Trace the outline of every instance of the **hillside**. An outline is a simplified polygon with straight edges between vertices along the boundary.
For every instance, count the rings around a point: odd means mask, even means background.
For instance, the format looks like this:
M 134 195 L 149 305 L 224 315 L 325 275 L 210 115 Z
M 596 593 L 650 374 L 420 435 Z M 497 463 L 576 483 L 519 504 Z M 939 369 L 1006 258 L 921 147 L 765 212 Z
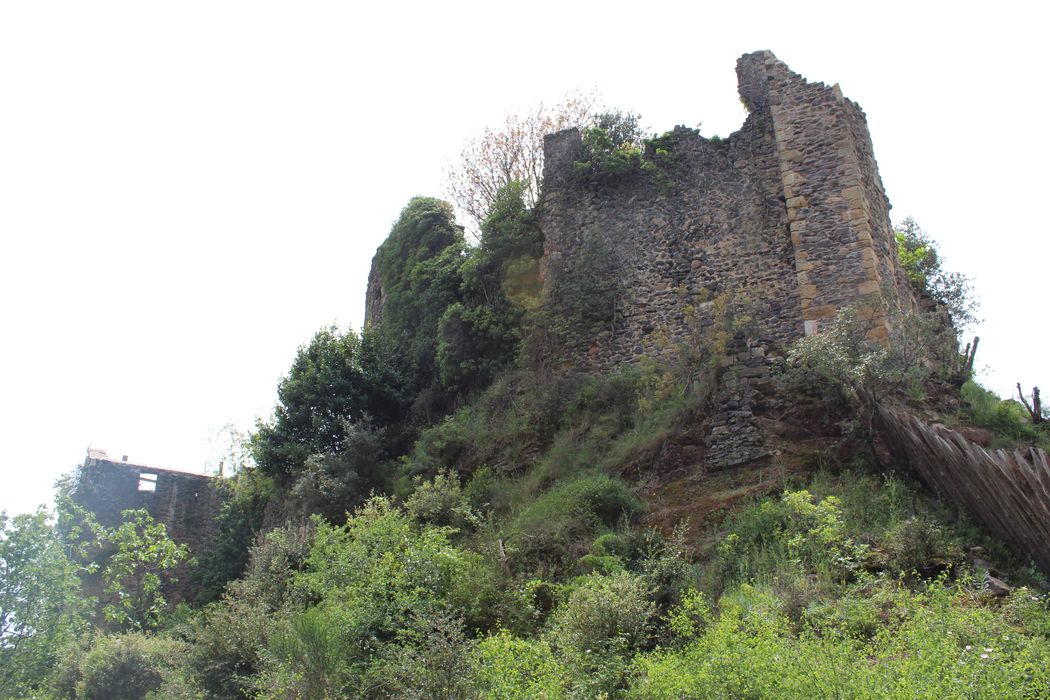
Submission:
M 542 175 L 511 171 L 489 196 L 472 244 L 449 202 L 421 196 L 408 202 L 372 261 L 364 330 L 322 329 L 301 348 L 279 387 L 275 414 L 248 438 L 253 462 L 200 501 L 222 501 L 207 541 L 182 545 L 183 532 L 160 524 L 180 507 L 179 494 L 137 494 L 136 508 L 117 518 L 112 497 L 89 503 L 92 463 L 61 485 L 57 520 L 45 513 L 3 524 L 4 581 L 35 586 L 34 608 L 21 588 L 2 599 L 5 626 L 0 696 L 71 698 L 906 698 L 1050 696 L 1050 472 L 1044 451 L 1050 439 L 1041 407 L 999 400 L 973 381 L 974 347 L 957 342 L 973 308 L 965 279 L 943 270 L 931 240 L 910 220 L 893 227 L 862 110 L 838 89 L 797 77 L 767 51 L 741 57 L 737 75 L 750 115 L 740 131 L 722 140 L 682 127 L 661 135 L 641 134 L 634 115 L 604 111 L 545 137 Z

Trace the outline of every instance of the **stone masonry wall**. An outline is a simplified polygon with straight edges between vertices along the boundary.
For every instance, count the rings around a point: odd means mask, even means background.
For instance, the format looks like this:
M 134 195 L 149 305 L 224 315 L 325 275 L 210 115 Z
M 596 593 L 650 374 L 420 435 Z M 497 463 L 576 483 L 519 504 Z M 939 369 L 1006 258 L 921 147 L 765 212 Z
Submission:
M 806 334 L 814 332 L 841 307 L 886 293 L 895 303 L 913 304 L 904 274 L 897 263 L 896 246 L 889 218 L 889 204 L 879 177 L 864 113 L 856 104 L 844 98 L 839 87 L 809 82 L 791 71 L 770 52 L 759 52 L 742 57 L 737 66 L 742 98 L 752 110 L 770 113 L 773 123 L 799 287 Z M 874 335 L 885 337 L 888 327 L 885 313 Z
M 617 184 L 596 185 L 573 174 L 573 161 L 580 157 L 581 137 L 575 129 L 547 136 L 541 225 L 545 236 L 545 278 L 549 290 L 575 273 L 582 251 L 598 246 L 616 262 L 625 291 L 611 326 L 571 360 L 602 369 L 667 352 L 667 339 L 682 340 L 689 332 L 686 306 L 709 312 L 710 299 L 723 291 L 737 290 L 752 303 L 760 343 L 783 343 L 815 331 L 840 308 L 887 294 L 901 304 L 915 303 L 897 259 L 887 200 L 877 169 L 863 111 L 834 87 L 809 82 L 792 72 L 769 51 L 741 56 L 737 66 L 740 94 L 751 113 L 742 128 L 723 141 L 704 140 L 696 131 L 680 127 L 672 133 L 673 166 L 662 169 L 668 180 L 662 184 L 642 174 Z M 885 315 L 876 335 L 886 336 Z
M 739 91 L 750 113 L 742 128 L 724 140 L 707 140 L 691 129 L 676 127 L 670 139 L 671 162 L 663 165 L 658 176 L 641 171 L 612 182 L 580 176 L 572 164 L 581 158 L 582 138 L 576 129 L 547 136 L 540 224 L 545 237 L 544 280 L 549 299 L 586 267 L 585 258 L 598 252 L 622 290 L 607 328 L 562 350 L 566 365 L 601 371 L 648 357 L 666 359 L 713 322 L 713 298 L 727 291 L 746 303 L 755 324 L 747 345 L 731 352 L 714 425 L 710 425 L 707 460 L 724 466 L 768 454 L 750 414 L 753 386 L 768 379 L 765 357 L 805 334 L 813 333 L 839 309 L 858 302 L 878 308 L 883 293 L 895 304 L 915 304 L 898 262 L 887 200 L 879 177 L 864 113 L 835 86 L 812 83 L 793 73 L 769 51 L 741 56 L 737 65 Z M 879 312 L 872 335 L 887 340 L 888 315 Z
M 121 522 L 121 511 L 129 509 L 146 509 L 156 521 L 164 524 L 172 541 L 189 546 L 191 556 L 199 556 L 213 543 L 216 533 L 215 519 L 221 504 L 220 494 L 210 484 L 212 477 L 111 460 L 100 450 L 91 450 L 82 468 L 73 495 L 75 501 L 93 514 L 102 526 L 113 527 Z M 176 572 L 178 583 L 172 592 L 177 600 L 191 600 L 194 594 L 188 587 L 191 582 L 189 566 L 184 563 Z M 152 482 L 156 484 L 152 492 L 139 487 Z
M 613 325 L 598 337 L 589 340 L 582 362 L 600 370 L 647 357 L 665 357 L 675 345 L 711 321 L 712 300 L 723 292 L 738 291 L 756 306 L 761 340 L 787 342 L 801 335 L 802 323 L 791 241 L 787 233 L 787 213 L 780 198 L 780 176 L 771 121 L 752 114 L 742 129 L 723 142 L 710 142 L 691 129 L 680 127 L 672 132 L 674 164 L 662 170 L 669 182 L 662 184 L 642 174 L 613 185 L 594 186 L 573 180 L 569 153 L 579 158 L 581 136 L 575 129 L 547 137 L 547 166 L 541 223 L 545 238 L 544 276 L 549 290 L 578 271 L 582 250 L 613 258 L 625 295 L 618 305 Z M 554 167 L 565 168 L 549 182 Z

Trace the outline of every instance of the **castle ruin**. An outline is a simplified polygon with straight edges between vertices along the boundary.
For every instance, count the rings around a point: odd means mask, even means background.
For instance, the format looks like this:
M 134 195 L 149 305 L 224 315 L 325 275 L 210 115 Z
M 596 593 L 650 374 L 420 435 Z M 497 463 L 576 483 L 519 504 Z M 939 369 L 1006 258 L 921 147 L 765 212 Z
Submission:
M 885 339 L 890 326 L 881 299 L 907 307 L 915 302 L 898 260 L 887 200 L 877 169 L 864 113 L 857 104 L 843 97 L 840 87 L 808 82 L 766 50 L 741 56 L 737 64 L 739 93 L 750 114 L 741 129 L 725 139 L 705 139 L 695 130 L 678 126 L 665 140 L 673 160 L 660 181 L 642 177 L 608 187 L 581 180 L 575 166 L 583 149 L 580 131 L 572 129 L 546 136 L 544 182 L 540 219 L 544 237 L 545 288 L 549 291 L 579 271 L 588 249 L 612 260 L 622 291 L 608 329 L 575 359 L 586 365 L 604 370 L 645 357 L 664 356 L 675 342 L 685 340 L 691 325 L 710 323 L 711 299 L 729 291 L 749 300 L 759 346 L 781 346 L 816 331 L 840 309 L 853 304 L 869 305 L 876 316 L 872 336 Z

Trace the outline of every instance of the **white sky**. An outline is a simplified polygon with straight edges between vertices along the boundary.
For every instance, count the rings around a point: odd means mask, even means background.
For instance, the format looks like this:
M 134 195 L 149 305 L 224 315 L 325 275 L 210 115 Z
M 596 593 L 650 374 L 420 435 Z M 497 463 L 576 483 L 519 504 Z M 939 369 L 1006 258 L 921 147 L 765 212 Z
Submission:
M 0 438 L 4 453 L 0 508 L 21 512 L 50 499 L 52 482 L 81 461 L 89 444 L 138 462 L 200 471 L 214 455 L 207 438 L 227 421 L 247 428 L 272 408 L 277 383 L 301 345 L 321 326 L 361 327 L 366 275 L 374 251 L 411 195 L 443 195 L 442 169 L 469 137 L 505 115 L 578 89 L 597 89 L 610 106 L 639 112 L 654 131 L 702 122 L 704 135 L 729 135 L 744 120 L 735 86 L 734 61 L 744 52 L 767 48 L 808 79 L 834 83 L 865 109 L 895 221 L 911 214 L 939 242 L 949 267 L 973 276 L 982 305 L 980 364 L 996 367 L 984 380 L 1003 394 L 1017 381 L 1050 387 L 1045 357 L 1050 338 L 1044 318 L 1048 141 L 1045 16 L 1018 3 L 670 3 L 666 2 L 388 3 L 374 10 L 342 2 L 63 2 L 11 0 L 0 4 Z

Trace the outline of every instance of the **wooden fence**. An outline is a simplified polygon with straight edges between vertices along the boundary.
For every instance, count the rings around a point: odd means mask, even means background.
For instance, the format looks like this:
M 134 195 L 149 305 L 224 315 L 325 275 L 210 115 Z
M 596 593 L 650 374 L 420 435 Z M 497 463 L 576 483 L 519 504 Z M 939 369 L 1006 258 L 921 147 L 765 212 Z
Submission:
M 902 408 L 882 404 L 878 409 L 877 426 L 895 450 L 907 459 L 924 483 L 942 498 L 966 510 L 988 530 L 1024 556 L 1029 557 L 1045 572 L 1050 573 L 1050 458 L 1042 449 L 1034 448 L 1009 452 L 1002 450 L 990 451 L 968 440 L 959 433 L 939 424 L 929 424 Z

